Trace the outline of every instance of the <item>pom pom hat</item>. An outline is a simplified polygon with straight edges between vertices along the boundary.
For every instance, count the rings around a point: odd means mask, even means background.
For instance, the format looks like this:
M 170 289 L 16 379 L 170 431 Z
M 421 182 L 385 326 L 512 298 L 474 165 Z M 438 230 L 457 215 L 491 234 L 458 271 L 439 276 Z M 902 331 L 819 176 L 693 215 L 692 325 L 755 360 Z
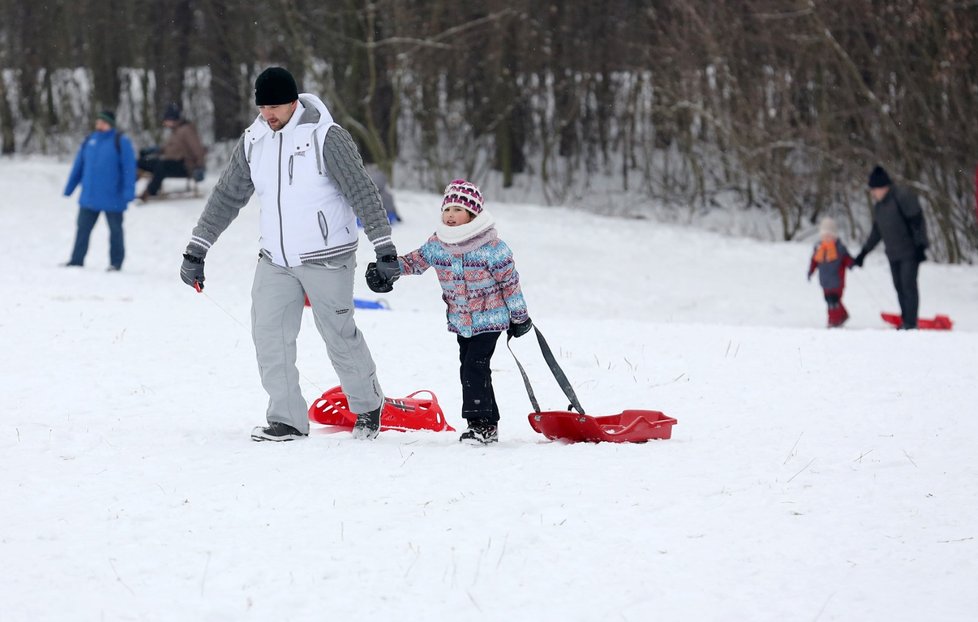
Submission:
M 455 179 L 445 188 L 441 211 L 453 206 L 461 207 L 477 217 L 482 212 L 484 203 L 482 193 L 476 185 L 462 179 Z
M 820 235 L 829 235 L 833 237 L 838 237 L 838 227 L 836 221 L 830 217 L 826 217 L 821 220 L 819 227 L 819 231 Z

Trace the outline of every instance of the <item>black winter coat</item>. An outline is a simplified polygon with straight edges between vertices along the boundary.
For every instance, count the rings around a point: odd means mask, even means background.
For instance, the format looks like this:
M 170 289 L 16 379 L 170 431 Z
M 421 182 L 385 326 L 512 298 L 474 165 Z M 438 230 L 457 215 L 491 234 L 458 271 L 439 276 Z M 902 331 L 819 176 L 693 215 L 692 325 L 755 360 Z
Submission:
M 915 194 L 910 190 L 894 185 L 883 199 L 873 205 L 872 209 L 873 217 L 873 227 L 860 253 L 863 257 L 873 250 L 882 239 L 884 243 L 886 256 L 892 262 L 914 259 L 928 247 L 926 225 L 919 202 Z

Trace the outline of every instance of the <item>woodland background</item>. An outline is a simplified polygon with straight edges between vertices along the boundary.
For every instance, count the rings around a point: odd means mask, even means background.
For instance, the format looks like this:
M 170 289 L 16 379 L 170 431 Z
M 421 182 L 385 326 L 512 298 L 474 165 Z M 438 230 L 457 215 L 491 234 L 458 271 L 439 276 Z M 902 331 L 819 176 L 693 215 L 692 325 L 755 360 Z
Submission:
M 978 254 L 974 182 L 978 152 L 978 0 L 607 0 L 603 2 L 396 0 L 143 0 L 0 0 L 0 148 L 3 154 L 72 154 L 99 109 L 117 109 L 120 126 L 142 146 L 160 141 L 162 112 L 168 102 L 179 102 L 211 147 L 212 167 L 219 168 L 233 142 L 254 117 L 253 79 L 266 65 L 283 65 L 295 74 L 302 90 L 322 95 L 338 122 L 354 133 L 366 158 L 394 176 L 394 184 L 436 190 L 460 174 L 496 188 L 500 196 L 540 195 L 544 200 L 633 216 L 691 220 L 717 212 L 773 215 L 767 236 L 787 240 L 809 235 L 822 215 L 833 214 L 852 235 L 865 235 L 870 216 L 865 180 L 871 165 L 881 162 L 899 182 L 911 185 L 925 201 L 934 258 L 950 262 L 973 261 Z

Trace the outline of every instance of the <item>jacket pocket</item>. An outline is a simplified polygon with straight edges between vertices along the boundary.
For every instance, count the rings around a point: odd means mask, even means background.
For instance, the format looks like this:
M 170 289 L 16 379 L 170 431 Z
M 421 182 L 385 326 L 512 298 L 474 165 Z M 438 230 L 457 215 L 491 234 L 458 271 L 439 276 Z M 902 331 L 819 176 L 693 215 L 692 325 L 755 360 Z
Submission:
M 328 226 L 325 214 L 321 210 L 317 214 L 318 222 L 324 243 L 328 248 Z

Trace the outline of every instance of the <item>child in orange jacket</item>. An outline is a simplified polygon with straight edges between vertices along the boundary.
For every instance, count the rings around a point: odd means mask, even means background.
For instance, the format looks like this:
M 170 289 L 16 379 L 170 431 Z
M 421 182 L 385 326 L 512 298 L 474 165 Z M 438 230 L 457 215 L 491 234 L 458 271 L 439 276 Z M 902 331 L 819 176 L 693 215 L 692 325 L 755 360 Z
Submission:
M 853 260 L 845 246 L 838 238 L 838 228 L 833 218 L 825 217 L 821 222 L 819 228 L 821 240 L 815 247 L 810 263 L 808 274 L 809 281 L 817 268 L 819 273 L 819 282 L 823 289 L 825 299 L 828 306 L 828 328 L 843 326 L 849 316 L 841 301 L 845 283 L 845 270 L 854 264 Z

